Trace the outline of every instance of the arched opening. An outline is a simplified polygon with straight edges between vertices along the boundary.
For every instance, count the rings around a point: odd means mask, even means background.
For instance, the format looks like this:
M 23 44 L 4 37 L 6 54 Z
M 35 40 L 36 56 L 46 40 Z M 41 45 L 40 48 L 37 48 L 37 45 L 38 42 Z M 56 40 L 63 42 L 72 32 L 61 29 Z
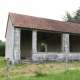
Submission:
M 61 33 L 54 33 L 42 32 L 38 31 L 37 34 L 37 52 L 41 52 L 41 45 L 42 43 L 46 44 L 45 47 L 45 52 L 61 52 Z
M 45 43 L 41 43 L 41 52 L 47 52 L 47 45 Z

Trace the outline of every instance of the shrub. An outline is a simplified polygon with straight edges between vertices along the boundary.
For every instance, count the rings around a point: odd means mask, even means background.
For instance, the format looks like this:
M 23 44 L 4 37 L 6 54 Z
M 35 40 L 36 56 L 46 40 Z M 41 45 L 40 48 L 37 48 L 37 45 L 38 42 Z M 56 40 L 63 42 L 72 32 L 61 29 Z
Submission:
M 0 56 L 5 56 L 5 43 L 4 41 L 1 45 L 0 43 Z
M 41 45 L 41 52 L 45 52 L 45 44 L 43 42 Z

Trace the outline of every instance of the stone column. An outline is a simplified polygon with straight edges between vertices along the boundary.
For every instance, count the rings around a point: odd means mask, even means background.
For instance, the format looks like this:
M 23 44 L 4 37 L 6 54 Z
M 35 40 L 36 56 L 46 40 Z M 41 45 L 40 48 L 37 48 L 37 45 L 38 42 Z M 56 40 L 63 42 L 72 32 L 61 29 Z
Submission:
M 20 36 L 21 32 L 21 29 L 17 28 L 15 28 L 14 31 L 14 51 L 13 49 L 14 55 L 14 64 L 16 64 L 20 63 L 20 38 L 21 34 Z
M 37 52 L 37 30 L 33 30 L 32 33 L 32 53 Z
M 63 33 L 62 36 L 62 51 L 64 54 L 64 58 L 67 63 L 68 60 L 68 53 L 70 52 L 69 47 L 69 34 L 65 33 Z

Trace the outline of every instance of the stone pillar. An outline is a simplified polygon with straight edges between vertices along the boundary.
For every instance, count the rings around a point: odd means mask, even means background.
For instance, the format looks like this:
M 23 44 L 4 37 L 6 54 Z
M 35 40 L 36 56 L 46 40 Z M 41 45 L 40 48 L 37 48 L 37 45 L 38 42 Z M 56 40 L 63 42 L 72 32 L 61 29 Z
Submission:
M 69 34 L 65 33 L 63 33 L 62 36 L 62 52 L 69 52 L 70 51 L 69 48 Z
M 33 30 L 32 33 L 32 53 L 37 52 L 37 30 Z
M 69 47 L 69 34 L 65 33 L 63 33 L 62 36 L 62 51 L 64 54 L 64 58 L 67 63 L 68 60 L 68 53 L 70 52 Z
M 20 36 L 21 32 L 21 29 L 17 28 L 15 28 L 14 31 L 14 51 L 13 49 L 14 55 L 14 64 L 16 64 L 20 63 L 20 52 L 21 54 L 20 49 L 20 38 L 21 34 Z

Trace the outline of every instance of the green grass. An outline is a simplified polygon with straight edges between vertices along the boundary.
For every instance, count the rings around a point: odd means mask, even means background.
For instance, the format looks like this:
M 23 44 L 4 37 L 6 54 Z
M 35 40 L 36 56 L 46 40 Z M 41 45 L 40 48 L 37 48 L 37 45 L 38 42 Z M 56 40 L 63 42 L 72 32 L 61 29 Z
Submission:
M 37 64 L 22 64 L 14 66 L 11 66 L 10 69 L 10 76 L 11 74 L 10 80 L 80 80 L 80 62 L 69 62 L 68 65 L 68 69 L 65 69 L 64 63 L 51 63 L 45 64 L 47 63 Z M 0 57 L 0 80 L 7 80 L 6 75 L 7 71 L 6 73 L 7 70 L 6 66 L 6 62 L 4 61 L 4 57 Z
M 6 65 L 5 63 L 7 62 L 5 61 L 4 57 L 0 57 L 0 68 L 3 67 L 7 66 Z
M 20 75 L 12 77 L 11 78 L 10 80 L 80 80 L 80 70 L 75 69 L 77 70 L 67 70 L 62 72 L 58 72 L 56 73 L 52 71 L 52 72 L 45 73 L 47 74 L 45 75 L 42 74 L 42 76 L 39 75 L 35 76 L 37 75 L 33 76 L 21 75 Z M 0 80 L 8 80 L 5 78 L 1 79 Z

